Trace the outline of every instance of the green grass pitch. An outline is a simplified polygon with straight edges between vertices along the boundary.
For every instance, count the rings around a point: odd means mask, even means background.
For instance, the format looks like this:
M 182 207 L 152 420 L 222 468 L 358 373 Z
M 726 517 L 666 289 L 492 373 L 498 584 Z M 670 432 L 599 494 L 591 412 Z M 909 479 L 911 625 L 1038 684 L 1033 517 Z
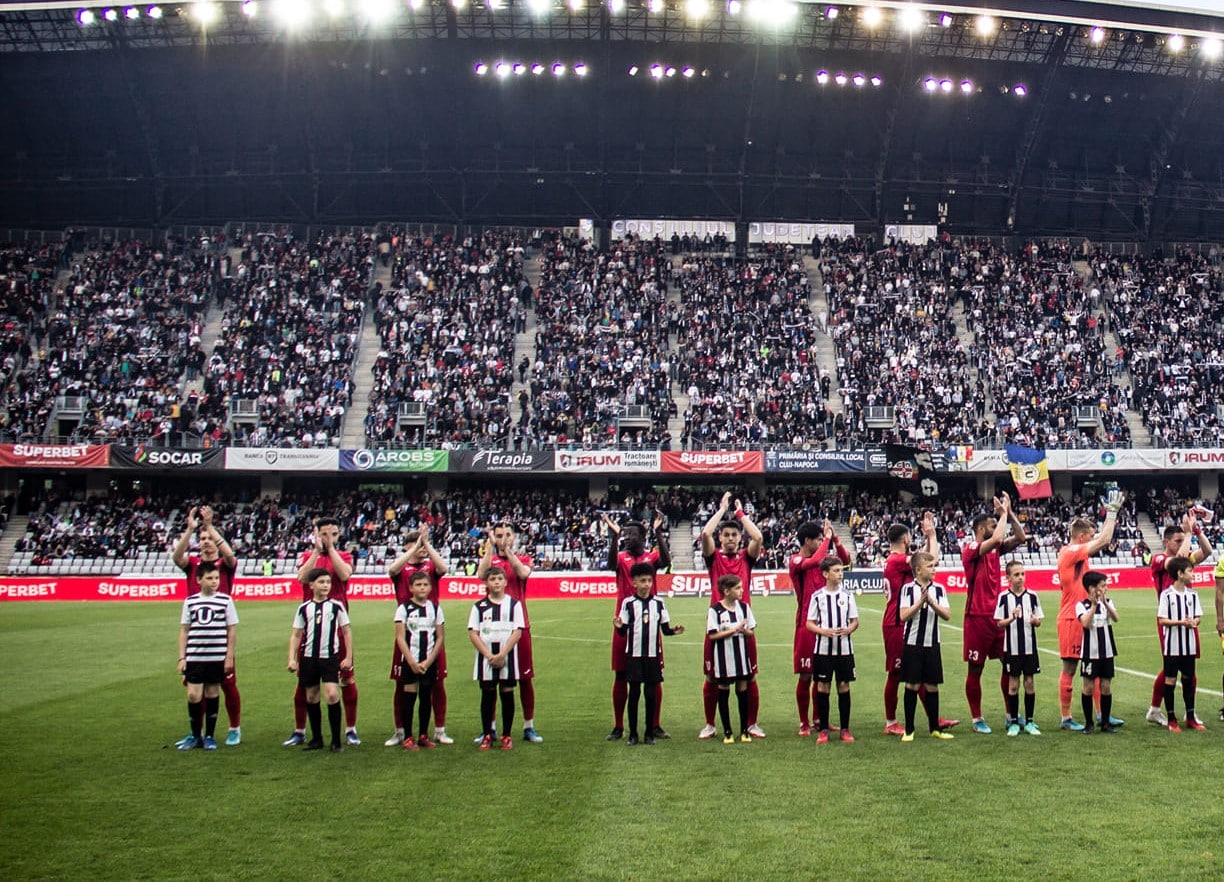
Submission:
M 1120 735 L 1084 737 L 1057 729 L 1058 660 L 1048 652 L 1037 687 L 1042 738 L 1003 736 L 997 662 L 984 677 L 984 707 L 996 733 L 987 737 L 968 732 L 959 631 L 945 630 L 944 714 L 966 720 L 949 743 L 920 737 L 910 746 L 882 734 L 880 597 L 862 598 L 853 719 L 857 743 L 822 746 L 798 737 L 790 657 L 794 600 L 758 599 L 763 739 L 750 744 L 699 743 L 701 638 L 706 600 L 672 599 L 672 616 L 691 631 L 668 641 L 663 721 L 673 739 L 635 749 L 602 740 L 611 725 L 608 662 L 612 600 L 534 602 L 532 608 L 537 670 L 537 725 L 546 743 L 481 754 L 470 742 L 479 729 L 477 688 L 471 681 L 465 603 L 450 603 L 449 729 L 457 744 L 416 755 L 381 746 L 390 731 L 391 604 L 364 601 L 353 608 L 363 744 L 337 755 L 282 749 L 290 727 L 293 678 L 284 670 L 291 606 L 251 602 L 240 606 L 238 669 L 244 704 L 242 746 L 180 754 L 171 745 L 185 730 L 184 694 L 175 671 L 178 604 L 7 604 L 0 608 L 0 662 L 7 677 L 0 693 L 0 815 L 5 833 L 0 878 L 8 879 L 701 879 L 1220 879 L 1219 771 L 1224 725 L 1216 724 L 1222 661 L 1210 628 L 1200 671 L 1200 711 L 1211 731 L 1173 735 L 1143 722 L 1157 660 L 1152 593 L 1118 591 L 1120 656 L 1115 709 L 1128 722 Z M 1054 649 L 1056 596 L 1047 593 L 1043 646 Z M 953 597 L 955 626 L 963 596 Z

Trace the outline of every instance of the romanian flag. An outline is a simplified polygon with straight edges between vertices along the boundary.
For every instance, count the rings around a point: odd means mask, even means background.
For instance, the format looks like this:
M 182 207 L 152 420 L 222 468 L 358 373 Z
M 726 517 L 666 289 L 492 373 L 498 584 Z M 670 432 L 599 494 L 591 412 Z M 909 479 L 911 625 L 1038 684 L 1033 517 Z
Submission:
M 1021 499 L 1038 499 L 1052 497 L 1052 489 L 1047 464 L 1045 451 L 1017 445 L 1007 444 L 1006 452 L 1011 474 Z
M 971 462 L 973 458 L 974 448 L 971 446 L 949 446 L 946 451 L 947 459 L 952 462 L 965 463 Z

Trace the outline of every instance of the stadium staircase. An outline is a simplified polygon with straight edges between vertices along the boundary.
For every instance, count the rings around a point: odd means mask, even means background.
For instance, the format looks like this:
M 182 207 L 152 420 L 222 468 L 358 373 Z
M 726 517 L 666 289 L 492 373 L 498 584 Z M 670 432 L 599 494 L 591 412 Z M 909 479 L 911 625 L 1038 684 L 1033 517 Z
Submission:
M 953 316 L 957 338 L 965 352 L 970 354 L 969 369 L 971 378 L 974 383 L 981 380 L 986 396 L 985 418 L 993 425 L 997 422 L 991 385 L 988 378 L 981 375 L 977 365 L 972 358 L 972 354 L 975 350 L 975 335 L 968 329 L 964 299 L 958 299 L 953 307 Z
M 832 415 L 844 414 L 844 402 L 841 394 L 837 364 L 836 348 L 829 332 L 831 319 L 831 312 L 818 260 L 810 254 L 804 254 L 803 261 L 812 291 L 809 303 L 813 320 L 821 331 L 817 337 L 817 344 L 820 368 L 827 373 L 831 381 L 829 398 L 827 406 Z M 821 316 L 825 317 L 821 328 Z
M 1160 550 L 1163 546 L 1162 530 L 1146 511 L 1136 511 L 1136 521 L 1141 533 L 1144 543 L 1154 552 Z M 3 546 L 0 542 L 0 555 L 3 551 Z
M 684 415 L 691 403 L 686 387 L 676 379 L 674 372 L 671 384 L 671 395 L 676 407 L 676 416 L 669 418 L 668 431 L 671 437 L 673 449 L 680 449 L 684 430 Z M 681 342 L 676 335 L 669 335 L 669 351 L 673 364 L 678 363 L 682 355 Z M 668 294 L 667 301 L 669 308 L 673 304 L 680 305 L 681 297 L 679 284 L 671 285 Z M 681 255 L 673 255 L 671 259 L 673 270 L 673 279 L 679 278 L 685 258 Z
M 362 448 L 366 446 L 364 423 L 368 408 L 373 382 L 372 370 L 381 349 L 381 342 L 372 309 L 367 308 L 363 316 L 360 340 L 357 357 L 352 373 L 353 391 L 352 402 L 346 411 L 342 426 L 340 446 L 346 448 Z M 376 260 L 371 286 L 380 282 L 383 290 L 390 289 L 392 280 L 392 268 L 390 264 L 385 266 Z
M 15 516 L 9 519 L 2 534 L 0 534 L 0 573 L 7 574 L 10 563 L 14 554 L 15 546 L 25 533 L 28 525 L 28 516 Z
M 510 412 L 516 426 L 520 419 L 521 409 L 518 402 L 519 393 L 524 390 L 531 396 L 530 384 L 537 357 L 536 338 L 538 328 L 537 305 L 536 295 L 533 293 L 531 306 L 527 309 L 525 330 L 515 336 L 514 351 L 511 361 L 514 379 L 511 388 Z M 532 292 L 538 292 L 542 278 L 541 257 L 524 258 L 523 272 Z M 525 354 L 528 358 L 530 363 L 526 382 L 520 382 L 517 366 Z

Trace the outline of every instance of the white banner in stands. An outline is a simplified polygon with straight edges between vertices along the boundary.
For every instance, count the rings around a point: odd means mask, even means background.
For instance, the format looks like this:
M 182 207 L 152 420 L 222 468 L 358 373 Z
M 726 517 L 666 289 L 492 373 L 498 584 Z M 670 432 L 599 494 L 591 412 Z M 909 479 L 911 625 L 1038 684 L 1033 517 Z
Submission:
M 675 234 L 681 236 L 688 235 L 702 238 L 706 235 L 715 236 L 721 233 L 730 242 L 735 242 L 735 225 L 733 221 L 690 219 L 617 219 L 611 223 L 611 234 L 613 239 L 621 239 L 628 235 L 640 236 L 645 239 L 661 238 L 667 240 Z
M 891 239 L 918 244 L 924 244 L 929 240 L 938 238 L 938 229 L 936 225 L 909 224 L 886 224 L 884 235 L 885 242 Z
M 748 228 L 748 241 L 752 244 L 764 243 L 773 244 L 810 244 L 814 237 L 823 240 L 828 237 L 841 238 L 849 238 L 855 236 L 855 225 L 850 223 L 835 223 L 808 221 L 797 222 L 775 221 L 749 223 Z

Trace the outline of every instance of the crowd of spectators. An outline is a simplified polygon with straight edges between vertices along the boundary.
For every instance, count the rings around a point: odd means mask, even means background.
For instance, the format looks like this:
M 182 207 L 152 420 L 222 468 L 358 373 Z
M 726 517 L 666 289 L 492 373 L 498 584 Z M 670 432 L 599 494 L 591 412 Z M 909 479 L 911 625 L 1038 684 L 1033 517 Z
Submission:
M 381 347 L 373 369 L 373 383 L 364 428 L 370 446 L 505 446 L 511 423 L 511 406 L 516 332 L 525 328 L 530 288 L 523 274 L 523 245 L 516 237 L 487 233 L 479 238 L 394 237 L 392 287 L 379 293 L 375 312 Z M 425 406 L 425 426 L 400 427 L 399 404 L 417 401 Z
M 51 414 L 51 404 L 34 371 L 24 370 L 45 356 L 45 319 L 54 302 L 55 275 L 62 266 L 65 246 L 58 244 L 41 246 L 15 244 L 0 247 L 0 434 L 9 440 L 40 435 L 45 429 Z

